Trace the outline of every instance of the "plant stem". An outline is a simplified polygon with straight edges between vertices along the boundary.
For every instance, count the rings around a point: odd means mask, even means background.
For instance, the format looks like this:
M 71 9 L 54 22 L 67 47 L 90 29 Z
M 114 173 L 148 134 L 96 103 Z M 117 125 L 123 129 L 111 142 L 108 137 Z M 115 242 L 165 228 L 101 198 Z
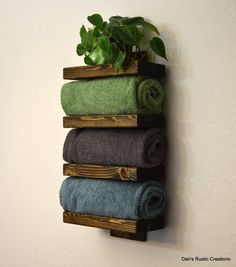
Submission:
M 150 45 L 150 43 L 144 51 L 145 51 L 142 55 L 142 52 L 140 48 L 138 46 L 139 52 L 140 52 L 142 56 L 137 60 L 139 61 L 141 60 L 146 56 L 147 52 L 148 48 L 149 50 Z
M 138 48 L 136 44 L 135 49 L 135 60 L 137 60 L 137 48 Z

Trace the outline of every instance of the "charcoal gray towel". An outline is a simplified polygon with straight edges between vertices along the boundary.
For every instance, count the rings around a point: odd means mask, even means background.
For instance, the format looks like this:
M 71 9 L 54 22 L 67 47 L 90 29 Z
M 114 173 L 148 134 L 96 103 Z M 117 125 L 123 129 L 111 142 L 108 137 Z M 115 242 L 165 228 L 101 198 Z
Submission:
M 68 134 L 65 141 L 63 151 L 63 159 L 70 163 L 91 164 L 123 166 L 138 167 L 147 168 L 156 166 L 160 164 L 163 158 L 165 150 L 165 139 L 160 130 L 156 129 L 72 129 Z
M 165 206 L 166 200 L 166 194 L 163 186 L 159 183 L 153 181 L 149 181 L 140 183 L 117 181 L 94 179 L 79 178 L 73 177 L 69 177 L 63 181 L 60 191 L 60 202 L 62 207 L 67 211 L 77 212 L 87 214 L 104 216 L 116 218 L 133 219 L 143 219 L 154 218 L 162 212 Z

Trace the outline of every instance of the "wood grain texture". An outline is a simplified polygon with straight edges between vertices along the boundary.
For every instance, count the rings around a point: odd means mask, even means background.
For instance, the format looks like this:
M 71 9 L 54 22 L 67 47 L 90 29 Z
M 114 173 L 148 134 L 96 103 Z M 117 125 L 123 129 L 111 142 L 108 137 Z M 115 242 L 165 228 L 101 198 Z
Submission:
M 109 64 L 103 64 L 92 66 L 87 66 L 67 67 L 63 69 L 63 78 L 65 79 L 72 80 L 76 80 L 88 78 L 93 78 L 114 76 L 135 75 L 151 76 L 152 77 L 160 78 L 165 76 L 165 65 L 139 61 L 141 62 L 135 62 L 126 66 L 122 67 L 118 72 Z
M 92 215 L 82 214 L 74 212 L 64 211 L 63 216 L 63 222 L 68 223 L 81 225 L 93 227 L 119 231 L 124 232 L 137 234 L 138 233 L 142 233 L 154 230 L 161 229 L 164 227 L 164 221 L 163 216 L 160 216 L 156 218 L 147 220 L 138 220 L 120 219 L 108 217 Z
M 63 216 L 63 222 L 93 227 L 116 230 L 121 231 L 132 233 L 136 233 L 137 227 L 137 222 L 134 220 L 129 220 L 117 219 L 106 217 L 101 216 L 89 215 L 72 212 L 64 211 Z
M 165 127 L 165 117 L 161 113 L 157 115 L 105 115 L 83 116 L 67 116 L 63 117 L 63 127 L 66 128 L 111 128 L 115 127 L 130 128 L 148 128 L 159 127 L 157 128 Z
M 165 171 L 164 166 L 160 166 L 152 168 L 138 168 L 132 167 L 110 166 L 95 165 L 77 164 L 67 164 L 69 163 L 63 165 L 63 174 L 66 176 L 77 176 L 90 178 L 103 179 L 119 180 L 130 181 L 138 181 L 151 180 L 149 179 L 156 180 L 162 180 L 165 175 Z

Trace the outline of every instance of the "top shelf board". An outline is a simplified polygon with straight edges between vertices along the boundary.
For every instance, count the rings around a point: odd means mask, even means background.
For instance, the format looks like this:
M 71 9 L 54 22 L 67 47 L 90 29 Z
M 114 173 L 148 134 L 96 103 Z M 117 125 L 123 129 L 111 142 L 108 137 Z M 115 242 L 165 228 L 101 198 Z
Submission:
M 132 75 L 137 75 L 148 76 L 152 77 L 159 78 L 165 77 L 165 65 L 140 61 L 132 64 L 131 65 L 122 67 L 118 72 L 109 64 L 103 64 L 92 66 L 86 66 L 68 67 L 63 69 L 63 78 L 69 80 L 76 80 L 90 78 L 97 78 L 117 76 Z

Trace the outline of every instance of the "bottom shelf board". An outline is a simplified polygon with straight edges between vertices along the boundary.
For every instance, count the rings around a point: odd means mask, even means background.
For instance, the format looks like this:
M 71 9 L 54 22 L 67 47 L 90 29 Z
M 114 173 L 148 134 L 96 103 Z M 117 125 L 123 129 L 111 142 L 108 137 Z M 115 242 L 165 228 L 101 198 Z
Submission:
M 141 236 L 150 231 L 164 228 L 164 217 L 160 216 L 153 219 L 149 219 L 145 220 L 144 219 L 140 220 L 120 219 L 102 216 L 92 215 L 83 214 L 74 212 L 64 211 L 63 216 L 63 222 L 66 223 L 76 224 L 80 225 L 93 227 L 112 230 L 110 235 L 124 238 L 128 238 L 128 236 L 133 237 L 127 234 L 138 234 Z M 133 239 L 135 238 L 130 238 Z
M 133 181 L 156 180 L 161 180 L 164 178 L 165 172 L 164 166 L 160 166 L 152 168 L 138 168 L 132 167 L 110 166 L 94 165 L 78 164 L 63 164 L 63 174 L 66 176 L 77 176 L 90 178 L 103 179 L 122 180 L 129 181 Z

